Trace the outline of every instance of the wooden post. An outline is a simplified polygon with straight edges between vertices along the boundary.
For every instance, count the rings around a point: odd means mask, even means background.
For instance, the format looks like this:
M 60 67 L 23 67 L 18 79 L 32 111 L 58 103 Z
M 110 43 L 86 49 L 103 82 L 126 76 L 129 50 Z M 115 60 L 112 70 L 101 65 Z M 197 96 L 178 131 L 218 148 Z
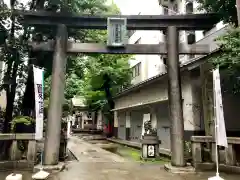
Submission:
M 58 164 L 59 160 L 60 137 L 61 126 L 62 114 L 62 106 L 64 98 L 65 75 L 66 67 L 66 62 L 67 54 L 66 56 L 67 42 L 68 37 L 67 33 L 67 29 L 65 25 L 58 25 L 58 29 L 56 38 L 55 51 L 53 61 L 52 77 L 51 88 L 50 101 L 48 113 L 47 127 L 46 132 L 44 151 L 44 165 L 53 165 Z

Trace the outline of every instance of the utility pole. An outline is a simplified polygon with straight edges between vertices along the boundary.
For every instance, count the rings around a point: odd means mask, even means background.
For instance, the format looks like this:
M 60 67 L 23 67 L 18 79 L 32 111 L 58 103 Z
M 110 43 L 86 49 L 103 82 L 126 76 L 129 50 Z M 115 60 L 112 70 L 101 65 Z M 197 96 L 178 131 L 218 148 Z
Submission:
M 238 26 L 240 26 L 240 0 L 236 0 L 236 4 L 237 14 L 238 22 Z
M 171 150 L 172 154 L 171 159 L 171 163 L 173 166 L 177 166 L 181 167 L 185 166 L 184 151 L 184 125 L 182 105 L 182 101 L 181 80 L 179 62 L 179 36 L 178 29 L 174 26 L 169 26 L 167 29 L 167 61 L 168 83 L 168 92 L 169 112 L 171 124 Z M 173 2 L 169 2 L 169 9 L 170 9 L 169 13 L 170 15 L 174 13 Z
M 53 61 L 52 76 L 50 100 L 49 108 L 48 113 L 47 128 L 45 137 L 44 156 L 44 165 L 54 165 L 58 164 L 59 160 L 60 137 L 61 130 L 62 112 L 62 107 L 64 96 L 65 79 L 66 63 L 67 56 L 66 53 L 68 36 L 67 33 L 67 26 L 60 24 L 57 28 L 57 33 L 55 45 L 55 49 Z

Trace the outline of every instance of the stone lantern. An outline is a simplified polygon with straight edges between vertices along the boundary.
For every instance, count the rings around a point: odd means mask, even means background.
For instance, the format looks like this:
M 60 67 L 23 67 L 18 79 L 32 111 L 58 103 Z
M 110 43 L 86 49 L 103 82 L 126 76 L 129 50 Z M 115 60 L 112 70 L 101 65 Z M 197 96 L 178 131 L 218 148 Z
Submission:
M 157 130 L 152 128 L 151 122 L 150 120 L 146 122 L 145 121 L 144 126 L 145 132 L 143 136 L 142 137 L 142 159 L 154 159 L 158 157 L 159 157 L 159 140 L 157 134 Z

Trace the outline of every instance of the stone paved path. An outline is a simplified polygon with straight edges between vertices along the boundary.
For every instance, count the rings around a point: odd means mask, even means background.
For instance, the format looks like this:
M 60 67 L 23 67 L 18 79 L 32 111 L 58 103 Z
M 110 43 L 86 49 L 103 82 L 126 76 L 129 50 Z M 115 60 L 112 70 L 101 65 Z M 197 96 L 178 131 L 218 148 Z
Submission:
M 92 144 L 86 142 L 76 137 L 71 137 L 69 141 L 68 147 L 75 155 L 79 161 L 74 161 L 67 164 L 66 170 L 60 173 L 57 177 L 51 178 L 51 180 L 206 180 L 210 177 L 214 175 L 214 173 L 183 174 L 175 174 L 169 173 L 164 170 L 163 166 L 155 164 L 141 164 L 136 162 L 132 162 L 128 161 L 121 157 L 112 153 L 106 151 Z M 221 173 L 221 176 L 226 180 L 239 180 L 240 175 L 229 175 Z
M 126 162 L 127 160 L 117 155 L 102 149 L 99 147 L 89 143 L 75 136 L 72 136 L 68 141 L 68 148 L 74 155 L 78 160 L 80 162 Z

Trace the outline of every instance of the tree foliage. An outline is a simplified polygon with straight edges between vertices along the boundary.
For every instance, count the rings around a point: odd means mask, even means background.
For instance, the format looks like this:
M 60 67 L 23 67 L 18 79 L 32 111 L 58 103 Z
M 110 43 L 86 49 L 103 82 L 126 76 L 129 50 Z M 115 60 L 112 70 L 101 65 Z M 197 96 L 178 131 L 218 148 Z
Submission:
M 197 0 L 198 4 L 199 2 L 201 6 L 199 8 L 208 12 L 215 12 L 220 14 L 221 16 L 221 21 L 222 19 L 225 23 L 229 23 L 230 22 L 235 24 L 236 26 L 237 24 L 237 13 L 235 5 L 236 5 L 236 0 L 217 0 L 219 1 L 211 0 Z
M 10 126 L 9 122 L 12 120 L 12 116 L 14 109 L 14 105 L 18 104 L 14 102 L 16 94 L 17 93 L 22 90 L 20 86 L 24 84 L 24 74 L 26 65 L 24 64 L 24 60 L 26 55 L 25 50 L 26 46 L 25 42 L 27 34 L 27 30 L 24 27 L 16 25 L 18 21 L 18 17 L 13 16 L 10 12 L 10 15 L 9 12 L 16 8 L 22 10 L 26 9 L 22 4 L 17 1 L 11 1 L 11 9 L 8 9 L 8 7 L 2 3 L 0 3 L 1 9 L 3 9 L 3 15 L 0 20 L 5 20 L 9 15 L 11 20 L 11 25 L 10 29 L 5 29 L 6 26 L 1 26 L 0 34 L 6 34 L 1 36 L 1 47 L 0 60 L 4 62 L 7 67 L 2 73 L 4 73 L 3 82 L 0 87 L 2 92 L 3 88 L 6 92 L 6 96 L 7 102 L 5 115 L 4 128 L 4 132 L 8 132 L 10 130 Z
M 44 3 L 47 5 L 41 7 L 40 9 L 44 9 L 48 11 L 66 11 L 71 14 L 111 14 L 116 12 L 119 10 L 114 6 L 110 5 L 106 5 L 106 0 L 86 0 L 80 1 L 76 0 L 68 1 L 70 4 L 66 4 L 67 1 L 62 1 L 56 0 L 49 3 Z M 68 99 L 72 98 L 76 94 L 81 94 L 79 89 L 84 84 L 81 79 L 83 78 L 84 70 L 85 68 L 83 54 L 80 54 L 76 56 L 68 56 L 67 65 L 65 98 Z M 76 42 L 102 42 L 106 41 L 106 31 L 94 30 L 86 30 L 68 29 L 69 40 L 70 39 Z M 30 52 L 29 56 L 32 60 L 29 64 L 34 64 L 38 66 L 45 67 L 46 70 L 45 75 L 46 78 L 51 75 L 53 54 L 48 52 Z M 35 29 L 31 32 L 33 35 L 32 41 L 44 41 L 53 40 L 55 37 L 56 31 L 55 27 L 46 28 L 40 27 L 35 27 Z M 29 93 L 33 94 L 31 90 L 33 88 L 33 84 L 31 79 L 32 75 L 28 78 L 27 88 L 24 99 L 23 108 L 26 109 L 33 108 L 32 106 L 28 107 L 29 101 Z M 40 2 L 33 5 L 32 9 L 39 9 L 39 4 Z M 39 1 L 45 1 L 41 0 Z
M 88 61 L 89 65 L 85 76 L 85 80 L 89 82 L 88 86 L 84 86 L 88 89 L 85 89 L 85 96 L 87 100 L 89 106 L 94 109 L 103 108 L 107 104 L 111 106 L 109 101 L 113 97 L 108 97 L 114 95 L 121 87 L 129 85 L 130 81 L 130 71 L 128 62 L 129 56 L 125 55 L 97 55 L 88 57 Z M 107 92 L 108 90 L 109 88 L 109 92 Z
M 7 119 L 6 124 L 9 124 L 12 118 L 13 108 L 16 104 L 16 111 L 22 111 L 24 115 L 29 115 L 34 106 L 34 102 L 33 79 L 32 64 L 45 68 L 45 104 L 48 108 L 50 92 L 53 52 L 35 52 L 28 48 L 27 41 L 33 41 L 38 42 L 51 40 L 55 40 L 56 31 L 56 27 L 42 27 L 38 26 L 32 28 L 21 26 L 15 26 L 19 17 L 13 17 L 10 12 L 14 9 L 22 10 L 27 9 L 33 10 L 62 11 L 66 11 L 71 14 L 117 14 L 119 11 L 116 5 L 106 5 L 106 0 L 73 0 L 69 1 L 61 0 L 29 0 L 28 6 L 22 6 L 21 1 L 11 0 L 12 9 L 8 9 L 2 0 L 0 0 L 0 9 L 1 13 L 0 20 L 9 16 L 13 18 L 12 29 L 8 31 L 0 25 L 0 36 L 2 47 L 0 54 L 0 59 L 6 63 L 7 67 L 4 77 L 4 82 L 2 87 L 7 91 L 7 111 L 6 109 Z M 128 62 L 128 56 L 124 55 L 96 55 L 86 56 L 82 54 L 68 56 L 67 62 L 66 81 L 64 108 L 68 112 L 69 100 L 75 95 L 80 95 L 85 97 L 90 108 L 94 110 L 106 107 L 107 112 L 114 106 L 112 98 L 118 88 L 129 83 L 130 76 Z M 106 31 L 94 30 L 81 30 L 69 29 L 69 39 L 78 42 L 97 42 L 106 43 Z M 14 102 L 16 93 L 18 102 Z M 25 88 L 24 96 L 21 95 Z M 29 63 L 25 63 L 27 59 Z
M 70 56 L 68 57 L 65 92 L 65 99 L 67 100 L 71 99 L 75 95 L 80 95 L 85 97 L 90 108 L 95 109 L 101 108 L 109 102 L 106 99 L 106 95 L 104 87 L 107 78 L 109 82 L 108 87 L 113 95 L 116 93 L 116 89 L 125 84 L 129 82 L 129 75 L 128 56 L 122 55 L 117 56 L 107 55 L 95 55 L 87 56 L 80 54 L 76 56 Z M 113 4 L 109 6 L 105 4 L 106 0 L 87 0 L 81 1 L 73 0 L 67 10 L 72 13 L 103 14 L 118 14 L 119 10 L 116 5 Z M 106 31 L 94 30 L 70 30 L 69 35 L 74 41 L 89 42 L 96 42 L 105 43 L 106 41 L 107 35 Z M 50 87 L 51 77 L 47 77 L 50 73 L 51 69 L 51 62 L 49 67 L 45 66 L 47 69 L 45 87 L 45 97 L 49 99 L 50 91 Z M 41 54 L 40 60 L 41 62 L 45 61 L 50 62 L 52 61 Z M 48 30 L 46 34 L 50 34 Z
M 200 8 L 204 9 L 208 12 L 216 12 L 221 14 L 222 20 L 226 23 L 231 23 L 230 27 L 227 33 L 220 37 L 216 39 L 217 43 L 219 44 L 220 50 L 219 54 L 214 56 L 210 56 L 209 60 L 214 66 L 218 66 L 222 69 L 224 73 L 223 86 L 223 91 L 228 91 L 231 93 L 240 93 L 240 58 L 239 59 L 240 51 L 240 29 L 236 26 L 238 25 L 237 18 L 236 4 L 236 0 L 221 0 L 217 1 L 209 0 L 197 0 L 201 4 Z
M 212 62 L 214 66 L 218 66 L 223 70 L 224 70 L 225 77 L 224 84 L 224 89 L 225 91 L 229 91 L 235 93 L 239 93 L 240 87 L 240 58 L 240 28 L 231 27 L 226 34 L 216 39 L 217 42 L 221 48 L 221 50 L 217 56 L 213 56 L 209 58 L 210 62 Z

